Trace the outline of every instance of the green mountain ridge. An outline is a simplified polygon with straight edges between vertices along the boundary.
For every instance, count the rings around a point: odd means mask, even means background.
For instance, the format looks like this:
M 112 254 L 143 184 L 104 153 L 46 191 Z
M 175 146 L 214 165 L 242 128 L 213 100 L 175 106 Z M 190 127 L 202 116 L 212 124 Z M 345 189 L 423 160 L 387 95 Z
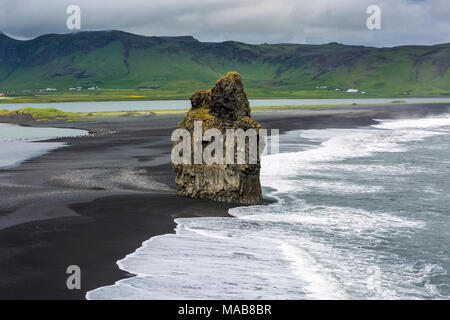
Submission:
M 341 97 L 346 93 L 329 90 L 337 88 L 343 89 L 354 88 L 366 91 L 368 96 L 450 96 L 450 43 L 431 46 L 406 46 L 387 48 L 352 46 L 335 43 L 320 45 L 286 44 L 265 44 L 253 45 L 232 41 L 216 43 L 199 41 L 190 36 L 174 37 L 147 37 L 119 31 L 91 31 L 66 34 L 48 34 L 27 41 L 16 40 L 0 33 L 0 87 L 4 90 L 21 90 L 51 87 L 63 90 L 76 86 L 98 86 L 104 89 L 137 89 L 154 91 L 187 98 L 194 90 L 209 88 L 214 81 L 229 71 L 238 71 L 242 76 L 250 97 L 318 97 L 326 93 L 331 97 Z

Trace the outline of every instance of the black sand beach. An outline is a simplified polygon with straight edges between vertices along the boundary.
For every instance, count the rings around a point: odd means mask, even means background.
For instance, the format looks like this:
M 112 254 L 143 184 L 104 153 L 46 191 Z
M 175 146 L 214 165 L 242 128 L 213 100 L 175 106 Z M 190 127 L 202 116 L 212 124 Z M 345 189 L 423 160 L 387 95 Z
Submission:
M 0 171 L 0 299 L 84 299 L 87 291 L 109 284 L 128 276 L 117 267 L 116 261 L 133 252 L 144 241 L 153 236 L 173 232 L 175 225 L 173 219 L 177 217 L 206 216 L 227 216 L 228 204 L 188 199 L 177 196 L 175 191 L 174 176 L 170 162 L 171 143 L 170 135 L 177 122 L 183 118 L 182 113 L 153 116 L 97 118 L 76 122 L 31 122 L 26 125 L 87 129 L 95 134 L 90 136 L 59 140 L 66 142 L 67 146 L 26 162 L 16 168 Z M 450 112 L 450 103 L 430 104 L 397 104 L 378 106 L 355 106 L 328 108 L 311 108 L 255 112 L 252 116 L 265 127 L 278 129 L 282 132 L 297 129 L 328 128 L 348 128 L 374 124 L 376 119 L 419 117 Z M 82 278 L 82 290 L 68 290 L 66 286 L 66 268 L 70 265 L 81 266 Z

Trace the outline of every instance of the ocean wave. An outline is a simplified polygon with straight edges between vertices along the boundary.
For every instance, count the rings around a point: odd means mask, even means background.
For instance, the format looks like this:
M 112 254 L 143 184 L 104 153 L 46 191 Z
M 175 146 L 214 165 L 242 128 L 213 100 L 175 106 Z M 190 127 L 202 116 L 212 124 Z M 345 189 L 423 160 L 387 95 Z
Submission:
M 86 298 L 93 299 L 416 299 L 449 298 L 439 281 L 449 275 L 440 261 L 427 257 L 428 251 L 436 247 L 431 240 L 425 241 L 434 219 L 443 219 L 438 211 L 433 211 L 433 205 L 428 205 L 429 211 L 412 212 L 410 206 L 398 202 L 397 195 L 408 196 L 408 183 L 416 177 L 429 178 L 431 182 L 421 184 L 421 196 L 432 194 L 434 203 L 446 197 L 446 190 L 431 183 L 437 173 L 429 157 L 425 157 L 427 162 L 419 161 L 432 140 L 422 141 L 449 134 L 450 119 L 447 115 L 441 118 L 384 121 L 369 128 L 292 131 L 286 135 L 289 152 L 264 156 L 262 160 L 261 182 L 269 188 L 265 195 L 275 198 L 277 202 L 267 205 L 233 208 L 228 212 L 235 218 L 205 218 L 177 219 L 176 234 L 154 237 L 147 241 L 137 250 L 118 263 L 120 268 L 137 276 L 89 292 Z M 426 150 L 438 152 L 439 148 Z

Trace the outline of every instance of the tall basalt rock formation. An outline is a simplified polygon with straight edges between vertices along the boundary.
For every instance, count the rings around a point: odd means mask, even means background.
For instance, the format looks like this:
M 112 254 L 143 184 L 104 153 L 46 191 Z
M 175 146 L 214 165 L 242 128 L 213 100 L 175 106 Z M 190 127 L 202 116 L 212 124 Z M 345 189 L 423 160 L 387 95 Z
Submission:
M 260 182 L 260 144 L 258 139 L 257 163 L 250 163 L 248 153 L 249 139 L 245 143 L 246 161 L 242 164 L 225 164 L 226 151 L 224 146 L 223 159 L 223 164 L 192 164 L 173 164 L 176 175 L 177 194 L 193 198 L 207 199 L 238 204 L 261 204 L 263 201 Z M 250 117 L 250 111 L 249 104 L 240 75 L 235 72 L 231 72 L 217 81 L 215 86 L 208 90 L 198 90 L 190 98 L 192 106 L 185 119 L 178 124 L 178 128 L 186 128 L 190 133 L 193 142 L 194 125 L 195 121 L 201 121 L 203 133 L 207 130 L 214 128 L 219 130 L 225 139 L 227 129 L 241 129 L 245 131 L 253 128 L 258 134 L 261 125 Z M 234 139 L 234 158 L 236 159 L 237 150 L 241 149 Z M 207 146 L 209 142 L 202 141 L 202 151 Z

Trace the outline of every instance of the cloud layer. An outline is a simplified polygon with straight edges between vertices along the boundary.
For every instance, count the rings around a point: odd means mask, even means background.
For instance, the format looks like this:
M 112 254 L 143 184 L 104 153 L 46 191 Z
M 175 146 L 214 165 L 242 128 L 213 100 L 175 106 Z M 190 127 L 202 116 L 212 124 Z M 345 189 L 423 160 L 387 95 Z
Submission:
M 68 16 L 65 9 L 73 3 L 81 8 L 81 22 L 82 30 L 121 30 L 146 35 L 192 35 L 202 41 L 214 41 L 235 40 L 250 43 L 273 43 L 288 42 L 317 44 L 335 41 L 347 44 L 379 46 L 388 46 L 412 44 L 432 44 L 450 42 L 450 7 L 447 0 L 268 0 L 124 0 L 2 0 L 0 4 L 0 30 L 17 38 L 29 38 L 48 33 L 67 33 L 66 20 Z M 381 8 L 381 30 L 368 30 L 366 26 L 367 7 L 374 4 Z

